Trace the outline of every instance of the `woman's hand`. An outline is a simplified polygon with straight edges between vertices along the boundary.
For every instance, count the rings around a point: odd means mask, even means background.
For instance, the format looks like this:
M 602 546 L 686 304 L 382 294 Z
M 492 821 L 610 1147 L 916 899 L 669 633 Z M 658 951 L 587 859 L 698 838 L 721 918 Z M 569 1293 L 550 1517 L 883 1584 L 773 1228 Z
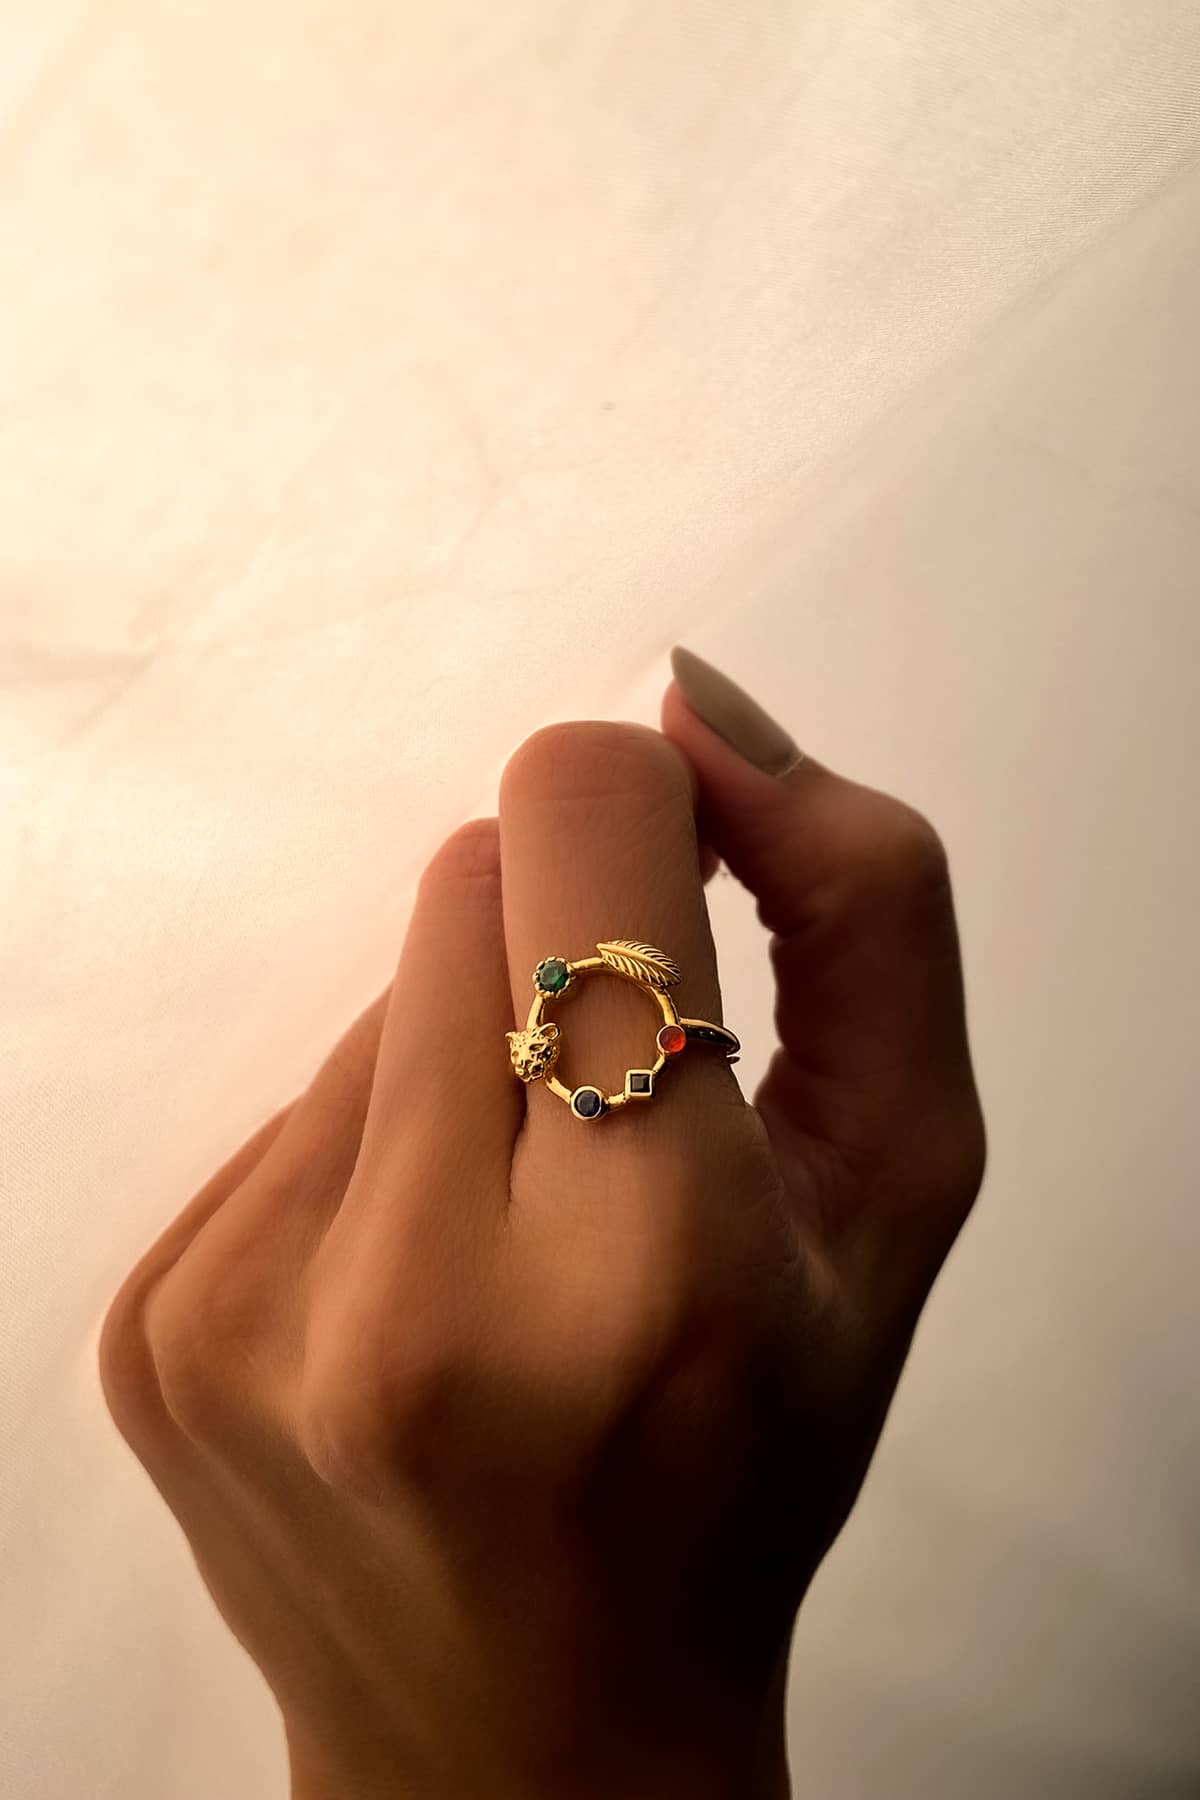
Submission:
M 782 1695 L 794 1611 L 859 1489 L 925 1296 L 981 1182 L 985 1141 L 967 1047 L 957 940 L 946 862 L 934 830 L 905 805 L 807 762 L 779 780 L 751 768 L 691 712 L 673 684 L 664 699 L 663 734 L 621 722 L 552 725 L 524 742 L 505 767 L 498 819 L 477 819 L 450 837 L 424 873 L 393 984 L 336 1046 L 304 1094 L 262 1128 L 184 1209 L 127 1277 L 104 1319 L 99 1366 L 112 1417 L 179 1520 L 217 1607 L 269 1682 L 284 1717 L 296 1800 L 773 1799 L 787 1794 Z M 524 1022 L 542 956 L 583 957 L 614 934 L 658 944 L 682 966 L 681 1014 L 723 1017 L 702 877 L 717 853 L 756 895 L 777 976 L 779 1047 L 752 1107 L 719 1051 L 690 1048 L 652 1101 L 588 1125 L 553 1096 L 515 1080 L 503 1033 Z M 656 1030 L 655 1008 L 628 983 L 590 980 L 571 1001 L 565 1079 L 619 1088 Z

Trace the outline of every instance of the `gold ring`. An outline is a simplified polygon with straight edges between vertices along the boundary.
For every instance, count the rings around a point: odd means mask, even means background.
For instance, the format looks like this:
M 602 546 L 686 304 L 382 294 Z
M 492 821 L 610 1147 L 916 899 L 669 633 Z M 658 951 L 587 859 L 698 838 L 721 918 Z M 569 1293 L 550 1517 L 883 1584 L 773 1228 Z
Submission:
M 527 1084 L 539 1081 L 568 1104 L 576 1119 L 596 1119 L 631 1102 L 652 1099 L 658 1074 L 692 1042 L 719 1046 L 731 1063 L 737 1059 L 741 1044 L 734 1032 L 705 1020 L 680 1017 L 667 990 L 682 980 L 682 971 L 672 959 L 652 945 L 624 940 L 614 940 L 597 944 L 598 955 L 573 962 L 558 956 L 543 958 L 533 972 L 535 994 L 524 1029 L 505 1032 L 511 1062 L 517 1077 Z M 551 1073 L 562 1047 L 561 1028 L 556 1020 L 543 1021 L 545 1003 L 563 998 L 575 991 L 576 977 L 595 970 L 607 970 L 629 980 L 653 996 L 665 1020 L 656 1037 L 658 1057 L 650 1067 L 626 1070 L 623 1092 L 610 1094 L 589 1083 L 570 1090 Z

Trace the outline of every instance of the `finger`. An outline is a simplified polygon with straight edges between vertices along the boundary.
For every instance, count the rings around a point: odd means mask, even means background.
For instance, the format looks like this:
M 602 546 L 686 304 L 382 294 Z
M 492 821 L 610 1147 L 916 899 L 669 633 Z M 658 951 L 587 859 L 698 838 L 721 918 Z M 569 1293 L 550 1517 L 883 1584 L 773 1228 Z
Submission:
M 502 1216 L 512 1145 L 523 1111 L 523 1093 L 505 1079 L 506 1060 L 495 1056 L 509 1013 L 500 902 L 497 821 L 475 820 L 448 839 L 422 875 L 395 977 L 354 1033 L 329 1057 L 268 1157 L 202 1228 L 147 1303 L 147 1331 L 172 1347 L 172 1364 L 188 1369 L 198 1331 L 240 1347 L 238 1366 L 256 1385 L 250 1412 L 260 1425 L 268 1414 L 283 1424 L 311 1360 L 327 1362 L 329 1346 L 410 1327 L 414 1283 L 422 1283 L 428 1304 L 435 1272 L 463 1268 L 459 1247 L 473 1235 L 490 1198 L 492 1217 Z M 196 1394 L 185 1405 L 193 1420 Z
M 507 1176 L 513 1142 L 524 1117 L 523 1093 L 511 1075 L 502 1035 L 511 1023 L 501 896 L 499 821 L 492 817 L 469 820 L 445 841 L 422 874 L 393 984 L 364 1131 L 364 1157 L 371 1163 L 411 1168 L 415 1158 L 436 1166 L 461 1165 L 465 1193 L 480 1199 L 479 1171 Z
M 104 1363 L 115 1330 L 121 1325 L 129 1307 L 140 1304 L 149 1288 L 178 1258 L 233 1191 L 259 1163 L 284 1128 L 296 1104 L 294 1099 L 271 1116 L 217 1169 L 145 1251 L 129 1271 L 107 1309 L 100 1339 L 101 1358 Z
M 421 875 L 391 990 L 357 1166 L 313 1263 L 304 1330 L 305 1358 L 279 1408 L 309 1420 L 309 1445 L 321 1468 L 333 1468 L 359 1427 L 371 1438 L 380 1408 L 408 1390 L 424 1357 L 441 1358 L 457 1333 L 479 1333 L 499 1231 L 506 1218 L 513 1145 L 525 1116 L 524 1090 L 513 1077 L 503 1033 L 512 1024 L 501 907 L 499 828 L 495 817 L 470 820 L 444 842 Z M 342 1450 L 322 1436 L 321 1419 L 336 1419 Z
M 911 1200 L 900 1180 L 834 1184 L 844 1206 L 854 1193 L 871 1194 L 873 1231 L 887 1214 L 918 1259 L 939 1261 L 961 1219 L 962 1196 L 972 1174 L 964 1165 L 979 1149 L 965 1123 L 979 1114 L 967 1042 L 961 963 L 945 851 L 922 815 L 886 794 L 843 778 L 809 758 L 779 777 L 752 766 L 689 707 L 677 681 L 663 695 L 663 731 L 687 756 L 697 776 L 700 826 L 731 870 L 757 897 L 759 919 L 771 930 L 779 1046 L 754 1101 L 796 1195 L 812 1195 L 814 1167 L 864 1171 L 878 1159 L 916 1152 L 921 1172 L 921 1217 L 913 1221 Z M 845 1216 L 825 1221 L 834 1230 L 847 1224 Z
M 100 1339 L 101 1366 L 110 1369 L 138 1354 L 146 1305 L 158 1284 L 206 1232 L 211 1240 L 219 1218 L 226 1233 L 232 1225 L 235 1201 L 240 1232 L 264 1231 L 263 1208 L 269 1205 L 281 1229 L 296 1213 L 276 1197 L 291 1193 L 287 1170 L 316 1190 L 332 1192 L 349 1171 L 360 1138 L 388 994 L 386 990 L 356 1018 L 324 1060 L 306 1090 L 271 1116 L 216 1170 L 139 1258 L 108 1307 Z M 281 1174 L 268 1185 L 259 1180 L 269 1157 L 277 1164 Z M 339 1129 L 330 1129 L 335 1116 Z
M 299 1096 L 283 1132 L 237 1201 L 239 1207 L 261 1206 L 263 1227 L 272 1231 L 277 1249 L 292 1241 L 306 1255 L 338 1210 L 359 1155 L 391 991 L 390 984 L 376 996 L 326 1054 L 306 1090 Z
M 699 863 L 693 804 L 694 785 L 686 760 L 655 730 L 628 722 L 586 721 L 555 724 L 537 731 L 518 748 L 504 769 L 499 796 L 504 908 L 512 1016 L 524 1027 L 535 993 L 532 970 L 546 957 L 576 961 L 596 955 L 599 942 L 615 939 L 653 945 L 674 960 L 684 973 L 669 993 L 680 1015 L 721 1022 L 720 988 Z M 592 973 L 559 1002 L 547 1002 L 546 1016 L 559 1022 L 563 1036 L 555 1076 L 569 1088 L 592 1083 L 608 1094 L 624 1092 L 626 1070 L 651 1068 L 660 1056 L 655 1037 L 664 1020 L 652 998 L 629 982 Z M 578 1133 L 589 1130 L 597 1157 L 634 1136 L 641 1147 L 664 1134 L 671 1139 L 716 1094 L 742 1102 L 735 1078 L 719 1051 L 691 1043 L 658 1074 L 654 1095 L 594 1121 L 580 1120 L 541 1084 L 530 1084 L 527 1136 L 578 1152 Z
M 271 1254 L 281 1260 L 294 1250 L 296 1262 L 305 1258 L 338 1208 L 359 1154 L 379 1047 L 391 993 L 390 986 L 375 997 L 327 1052 L 305 1090 L 294 1101 L 280 1131 L 252 1168 L 247 1168 L 205 1234 L 209 1238 L 222 1233 L 221 1252 L 230 1253 L 236 1240 L 238 1254 L 248 1251 L 251 1241 L 269 1239 Z

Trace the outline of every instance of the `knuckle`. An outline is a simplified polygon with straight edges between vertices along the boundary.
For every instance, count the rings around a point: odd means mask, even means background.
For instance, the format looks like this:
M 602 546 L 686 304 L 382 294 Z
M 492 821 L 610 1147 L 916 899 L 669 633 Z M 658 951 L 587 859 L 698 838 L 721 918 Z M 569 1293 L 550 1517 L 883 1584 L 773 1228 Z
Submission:
M 889 868 L 900 882 L 922 885 L 931 880 L 940 880 L 947 867 L 948 859 L 942 838 L 930 820 L 918 810 L 902 802 L 895 802 L 883 839 L 883 848 Z
M 577 1348 L 573 1385 L 582 1432 L 574 1463 L 576 1477 L 588 1482 L 592 1468 L 625 1439 L 631 1426 L 651 1429 L 660 1445 L 697 1431 L 705 1438 L 733 1413 L 762 1330 L 746 1292 L 727 1279 L 698 1277 L 695 1265 L 669 1253 L 646 1261 L 643 1273 L 650 1278 L 636 1293 L 631 1284 L 608 1294 L 595 1311 L 587 1342 Z
M 924 814 L 902 801 L 887 797 L 872 803 L 859 834 L 856 862 L 860 876 L 870 891 L 921 899 L 944 896 L 949 884 L 948 852 L 938 831 Z
M 890 1268 L 888 1279 L 894 1281 L 899 1273 L 901 1289 L 907 1293 L 913 1323 L 954 1241 L 973 1210 L 985 1177 L 988 1152 L 986 1126 L 977 1095 L 972 1094 L 964 1103 L 960 1101 L 925 1125 L 919 1157 L 911 1166 L 897 1206 L 890 1206 L 880 1213 L 874 1255 L 885 1259 Z
M 299 1410 L 298 1440 L 311 1468 L 331 1489 L 378 1501 L 399 1489 L 427 1480 L 437 1448 L 444 1443 L 449 1411 L 461 1375 L 449 1352 L 390 1347 L 386 1360 L 365 1355 L 361 1348 L 352 1355 L 342 1353 L 318 1366 L 306 1380 Z
M 691 779 L 686 761 L 676 746 L 659 732 L 632 721 L 587 720 L 558 722 L 540 728 L 518 746 L 506 764 L 501 781 L 502 800 L 509 801 L 518 793 L 563 790 L 625 791 L 652 783 L 665 794 L 679 793 L 691 799 Z
M 988 1142 L 986 1122 L 978 1094 L 973 1090 L 963 1112 L 959 1134 L 955 1189 L 963 1216 L 969 1211 L 982 1186 L 988 1163 Z
M 681 1193 L 671 1200 L 670 1191 L 659 1186 L 634 1236 L 623 1247 L 619 1264 L 598 1280 L 594 1311 L 589 1318 L 589 1352 L 607 1372 L 608 1382 L 618 1394 L 651 1388 L 698 1344 L 714 1338 L 731 1345 L 732 1337 L 727 1330 L 714 1331 L 714 1320 L 731 1321 L 736 1310 L 738 1282 L 730 1261 L 736 1256 L 735 1231 L 716 1233 L 701 1226 L 692 1197 Z
M 102 1321 L 97 1350 L 97 1369 L 104 1401 L 112 1419 L 127 1440 L 135 1436 L 143 1425 L 162 1411 L 162 1397 L 154 1358 L 150 1347 L 145 1320 L 145 1283 L 127 1278 L 110 1303 Z
M 438 849 L 428 865 L 425 873 L 467 880 L 498 878 L 500 867 L 499 821 L 493 816 L 468 820 L 450 834 Z
M 937 1120 L 927 1129 L 919 1161 L 914 1161 L 912 1176 L 922 1215 L 934 1225 L 948 1224 L 956 1231 L 972 1209 L 984 1176 L 987 1154 L 986 1135 L 978 1108 L 959 1112 L 954 1118 Z
M 232 1265 L 206 1269 L 195 1260 L 184 1259 L 169 1272 L 144 1307 L 145 1332 L 164 1408 L 181 1431 L 195 1442 L 217 1443 L 225 1433 L 231 1416 L 230 1375 L 238 1366 L 253 1359 L 253 1347 L 262 1333 L 262 1303 L 256 1287 Z
M 213 1339 L 199 1327 L 200 1312 L 189 1287 L 184 1289 L 177 1274 L 165 1280 L 147 1305 L 145 1316 L 146 1335 L 164 1407 L 179 1428 L 193 1438 L 201 1431 L 208 1407 L 203 1392 L 212 1381 Z

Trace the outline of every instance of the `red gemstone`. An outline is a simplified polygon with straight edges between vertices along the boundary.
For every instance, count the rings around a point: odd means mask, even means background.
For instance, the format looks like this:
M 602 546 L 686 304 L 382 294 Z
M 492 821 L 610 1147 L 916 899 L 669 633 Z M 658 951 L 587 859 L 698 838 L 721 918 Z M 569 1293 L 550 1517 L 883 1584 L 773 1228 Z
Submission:
M 686 1031 L 679 1025 L 667 1024 L 660 1029 L 657 1036 L 657 1044 L 668 1056 L 677 1054 L 684 1049 L 688 1041 Z

